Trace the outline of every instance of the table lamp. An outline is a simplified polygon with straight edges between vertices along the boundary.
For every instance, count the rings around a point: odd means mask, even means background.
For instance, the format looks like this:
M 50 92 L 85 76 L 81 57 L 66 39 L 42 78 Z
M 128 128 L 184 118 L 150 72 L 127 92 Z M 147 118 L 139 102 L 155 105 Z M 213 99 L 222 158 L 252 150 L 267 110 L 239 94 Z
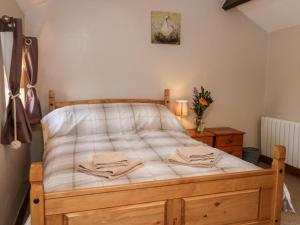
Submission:
M 180 118 L 188 116 L 188 101 L 186 100 L 177 100 L 176 103 L 176 109 L 175 113 L 177 117 L 178 115 Z

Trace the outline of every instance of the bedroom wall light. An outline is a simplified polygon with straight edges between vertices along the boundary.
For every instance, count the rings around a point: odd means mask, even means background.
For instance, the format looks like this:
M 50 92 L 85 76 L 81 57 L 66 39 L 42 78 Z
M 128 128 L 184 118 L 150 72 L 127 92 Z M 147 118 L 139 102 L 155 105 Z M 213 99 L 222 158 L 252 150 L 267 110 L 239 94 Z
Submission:
M 180 116 L 181 118 L 184 117 L 188 116 L 188 101 L 186 100 L 177 100 L 176 103 L 176 110 L 175 112 L 176 116 Z

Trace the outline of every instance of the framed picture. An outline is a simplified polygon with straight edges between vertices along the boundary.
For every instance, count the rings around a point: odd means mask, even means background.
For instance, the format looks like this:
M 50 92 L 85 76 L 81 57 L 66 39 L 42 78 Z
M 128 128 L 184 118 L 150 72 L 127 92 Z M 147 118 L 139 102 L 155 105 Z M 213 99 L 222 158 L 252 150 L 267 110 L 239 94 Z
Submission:
M 151 39 L 153 44 L 169 44 L 180 45 L 181 23 L 181 15 L 178 13 L 166 12 L 156 11 L 152 11 L 151 16 Z

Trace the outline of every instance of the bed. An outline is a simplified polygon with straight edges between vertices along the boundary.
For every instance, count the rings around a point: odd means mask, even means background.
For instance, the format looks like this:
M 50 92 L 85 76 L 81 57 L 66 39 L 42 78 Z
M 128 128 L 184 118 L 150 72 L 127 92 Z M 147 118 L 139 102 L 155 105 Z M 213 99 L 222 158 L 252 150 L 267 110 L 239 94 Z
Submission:
M 206 145 L 190 138 L 174 115 L 168 110 L 170 103 L 170 90 L 165 90 L 164 100 L 132 99 L 104 99 L 81 101 L 57 102 L 53 91 L 49 91 L 49 108 L 51 112 L 42 120 L 45 146 L 44 161 L 32 164 L 30 172 L 31 191 L 30 195 L 32 225 L 163 225 L 225 225 L 229 224 L 244 225 L 267 225 L 280 224 L 280 216 L 282 206 L 285 152 L 285 148 L 281 146 L 274 146 L 272 169 L 262 169 L 224 152 L 222 158 L 214 168 L 196 168 L 167 163 L 167 158 L 176 151 L 178 146 L 191 146 Z M 130 157 L 145 160 L 145 166 L 119 179 L 111 181 L 101 178 L 84 174 L 77 171 L 75 166 L 82 162 L 88 161 L 96 152 L 110 152 L 121 151 Z M 211 148 L 214 152 L 219 150 Z

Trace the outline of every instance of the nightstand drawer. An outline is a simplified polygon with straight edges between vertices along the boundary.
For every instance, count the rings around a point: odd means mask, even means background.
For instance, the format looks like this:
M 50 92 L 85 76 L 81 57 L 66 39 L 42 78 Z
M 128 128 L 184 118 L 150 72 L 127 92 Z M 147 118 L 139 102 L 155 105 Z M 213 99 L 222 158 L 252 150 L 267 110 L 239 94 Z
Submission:
M 214 147 L 224 151 L 237 157 L 242 158 L 243 144 L 243 136 L 245 133 L 241 131 L 228 127 L 218 127 L 216 128 L 208 128 L 207 131 L 212 133 L 213 135 L 214 133 Z
M 240 135 L 228 135 L 218 136 L 216 137 L 216 141 L 215 145 L 218 149 L 218 147 L 229 146 L 242 146 L 243 144 L 243 136 L 242 134 Z
M 224 147 L 219 147 L 217 148 L 223 151 L 238 157 L 241 158 L 242 156 L 243 147 L 241 146 L 231 146 L 227 147 L 223 146 Z
M 195 137 L 197 138 L 193 138 L 208 145 L 212 147 L 213 145 L 213 137 Z

